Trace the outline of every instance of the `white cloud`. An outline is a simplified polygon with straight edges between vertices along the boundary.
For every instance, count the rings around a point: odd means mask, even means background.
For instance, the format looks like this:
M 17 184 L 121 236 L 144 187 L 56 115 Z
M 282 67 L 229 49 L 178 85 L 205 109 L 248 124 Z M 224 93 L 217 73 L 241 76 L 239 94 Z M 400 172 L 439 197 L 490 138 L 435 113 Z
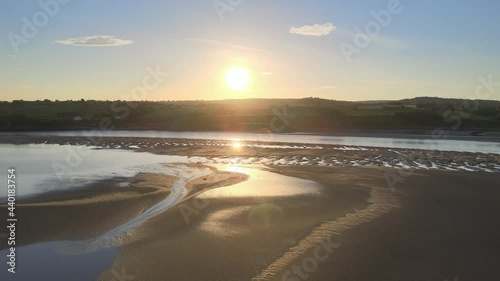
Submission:
M 331 24 L 333 23 L 328 22 L 322 25 L 318 24 L 312 25 L 307 25 L 299 27 L 291 27 L 289 31 L 290 34 L 295 34 L 307 36 L 325 36 L 329 34 L 337 28 Z
M 133 40 L 126 40 L 113 37 L 115 36 L 103 35 L 95 35 L 93 36 L 71 38 L 63 40 L 60 40 L 53 42 L 56 43 L 65 45 L 82 46 L 98 47 L 117 46 L 133 44 Z

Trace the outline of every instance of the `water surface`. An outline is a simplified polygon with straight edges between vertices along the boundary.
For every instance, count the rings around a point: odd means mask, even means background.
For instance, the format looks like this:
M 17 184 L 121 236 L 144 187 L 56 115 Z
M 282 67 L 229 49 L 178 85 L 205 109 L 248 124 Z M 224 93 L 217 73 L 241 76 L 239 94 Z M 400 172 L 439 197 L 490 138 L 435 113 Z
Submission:
M 17 186 L 16 190 L 18 199 L 24 199 L 37 194 L 53 191 L 60 191 L 84 186 L 100 180 L 116 177 L 134 177 L 137 173 L 146 171 L 153 172 L 163 170 L 163 163 L 189 162 L 188 157 L 178 156 L 159 155 L 148 153 L 139 153 L 128 150 L 95 149 L 85 146 L 53 145 L 18 145 L 0 144 L 0 156 L 2 160 L 0 164 L 0 175 L 6 176 L 8 168 L 15 168 L 17 173 Z M 7 189 L 3 187 L 0 191 L 0 202 L 5 202 L 7 194 Z
M 2 265 L 0 272 L 0 280 L 19 281 L 34 280 L 47 281 L 52 280 L 57 281 L 61 280 L 82 281 L 87 281 L 96 280 L 100 274 L 111 266 L 114 258 L 118 254 L 119 249 L 113 248 L 97 251 L 92 253 L 78 254 L 69 254 L 61 252 L 61 248 L 69 241 L 61 241 L 57 242 L 44 242 L 16 248 L 16 273 L 14 274 L 7 272 L 7 250 L 0 251 L 0 261 Z
M 447 151 L 471 152 L 494 153 L 500 154 L 500 143 L 474 140 L 454 140 L 442 139 L 434 140 L 430 138 L 427 139 L 415 136 L 415 138 L 375 137 L 332 136 L 293 134 L 264 134 L 229 132 L 176 132 L 154 131 L 136 131 L 117 130 L 113 131 L 96 132 L 95 137 L 101 135 L 112 137 L 146 137 L 169 138 L 194 139 L 233 140 L 275 142 L 304 143 L 313 144 L 321 144 L 359 146 L 395 148 L 420 149 L 427 149 Z M 83 137 L 91 135 L 90 131 L 86 133 L 81 131 L 57 131 L 55 132 L 34 132 L 12 133 L 0 133 L 0 135 L 32 135 L 45 136 L 81 136 Z

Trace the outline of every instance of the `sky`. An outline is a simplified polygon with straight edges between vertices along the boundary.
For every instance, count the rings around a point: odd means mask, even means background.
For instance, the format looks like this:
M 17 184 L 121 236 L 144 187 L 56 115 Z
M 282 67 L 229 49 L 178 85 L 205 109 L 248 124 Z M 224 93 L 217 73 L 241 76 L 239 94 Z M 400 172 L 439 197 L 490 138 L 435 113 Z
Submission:
M 292 98 L 315 97 L 339 100 L 393 100 L 423 96 L 474 98 L 481 77 L 500 82 L 500 0 L 328 0 L 185 0 L 179 1 L 141 0 L 8 0 L 0 2 L 0 22 L 2 37 L 0 44 L 0 100 L 76 99 L 123 100 L 207 100 L 243 98 Z M 232 89 L 225 84 L 228 69 L 239 67 L 248 72 L 249 79 L 243 90 Z M 481 96 L 500 101 L 500 90 Z

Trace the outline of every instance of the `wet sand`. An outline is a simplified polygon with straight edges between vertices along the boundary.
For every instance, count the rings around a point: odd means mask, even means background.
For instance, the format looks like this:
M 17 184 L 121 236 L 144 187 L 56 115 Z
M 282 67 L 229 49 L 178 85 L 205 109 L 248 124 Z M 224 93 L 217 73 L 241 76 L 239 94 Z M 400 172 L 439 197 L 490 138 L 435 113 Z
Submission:
M 165 199 L 171 192 L 171 188 L 178 179 L 174 176 L 162 174 L 141 173 L 131 179 L 117 178 L 101 181 L 75 190 L 60 192 L 51 192 L 26 201 L 16 203 L 16 214 L 20 221 L 17 230 L 17 247 L 45 241 L 57 241 L 86 239 L 100 234 L 136 217 L 152 206 Z M 189 183 L 187 199 L 193 196 L 200 191 L 232 184 L 246 180 L 246 175 L 228 172 L 221 172 L 211 167 L 192 164 L 196 168 L 208 168 L 212 170 L 211 174 L 202 178 Z M 0 243 L 0 250 L 8 247 L 5 240 Z M 4 211 L 0 216 L 0 220 L 6 221 L 7 215 Z M 129 181 L 129 187 L 118 186 L 125 181 Z M 6 205 L 0 205 L 0 208 L 7 209 Z M 203 181 L 203 185 L 200 185 L 199 180 Z
M 137 242 L 124 246 L 110 269 L 102 275 L 100 280 L 112 280 L 115 273 L 120 272 L 122 268 L 126 269 L 127 274 L 141 280 L 250 280 L 292 247 L 309 235 L 310 231 L 327 221 L 331 221 L 360 209 L 364 209 L 369 205 L 370 189 L 362 184 L 363 180 L 352 170 L 347 169 L 342 171 L 343 179 L 323 184 L 321 195 L 304 195 L 285 197 L 252 197 L 210 198 L 202 200 L 195 198 L 165 212 L 141 225 L 137 232 L 143 235 Z
M 279 174 L 308 180 L 321 184 L 321 193 L 281 197 L 270 196 L 205 198 L 198 196 L 211 189 L 224 186 L 238 187 L 238 182 L 253 179 L 241 174 L 212 169 L 212 174 L 191 180 L 186 186 L 190 193 L 180 204 L 142 223 L 122 246 L 111 267 L 100 275 L 99 280 L 116 280 L 125 273 L 136 280 L 342 280 L 390 281 L 411 280 L 419 281 L 440 280 L 496 280 L 500 273 L 500 243 L 498 239 L 500 215 L 499 173 L 428 170 L 421 169 L 406 177 L 391 191 L 384 175 L 388 172 L 399 174 L 401 170 L 378 167 L 271 165 L 265 169 Z M 43 199 L 18 205 L 18 217 L 23 219 L 17 232 L 20 245 L 44 241 L 82 239 L 100 234 L 139 215 L 169 195 L 176 177 L 154 174 L 138 174 L 127 188 L 115 186 L 124 179 L 114 179 L 102 182 L 93 188 L 71 194 L 53 194 L 50 199 Z M 303 265 L 325 241 L 336 245 L 326 259 L 317 263 L 313 270 L 307 271 Z M 188 163 L 193 167 L 207 167 Z
M 397 199 L 399 207 L 367 223 L 362 224 L 345 232 L 341 235 L 335 235 L 334 240 L 341 245 L 331 256 L 312 273 L 302 272 L 308 275 L 307 280 L 362 280 L 371 281 L 386 280 L 391 281 L 404 280 L 427 281 L 460 280 L 497 280 L 500 275 L 500 243 L 498 239 L 500 231 L 500 212 L 498 208 L 500 204 L 499 174 L 471 172 L 419 171 L 399 185 L 393 193 Z M 281 173 L 312 179 L 336 178 L 335 173 L 327 176 L 328 168 L 306 167 L 288 167 L 279 169 Z M 366 175 L 371 173 L 370 169 L 357 168 L 358 173 Z M 296 263 L 304 262 L 304 258 L 313 255 L 309 250 Z M 378 181 L 374 173 L 372 184 Z M 283 280 L 277 277 L 267 280 Z
M 420 281 L 453 279 L 464 280 L 496 280 L 499 275 L 500 245 L 498 241 L 500 190 L 498 186 L 499 174 L 462 172 L 422 171 L 409 177 L 395 191 L 391 191 L 382 175 L 385 170 L 375 168 L 343 167 L 287 167 L 270 167 L 273 172 L 320 182 L 324 187 L 322 197 L 300 196 L 280 198 L 211 198 L 203 208 L 196 209 L 194 200 L 183 202 L 197 211 L 186 220 L 181 205 L 150 220 L 140 227 L 141 238 L 135 242 L 124 246 L 110 269 L 102 274 L 99 280 L 111 280 L 122 270 L 138 280 L 387 280 L 391 281 L 410 280 Z M 311 256 L 318 245 L 328 240 L 339 247 L 312 272 L 303 271 L 307 278 L 285 274 Z

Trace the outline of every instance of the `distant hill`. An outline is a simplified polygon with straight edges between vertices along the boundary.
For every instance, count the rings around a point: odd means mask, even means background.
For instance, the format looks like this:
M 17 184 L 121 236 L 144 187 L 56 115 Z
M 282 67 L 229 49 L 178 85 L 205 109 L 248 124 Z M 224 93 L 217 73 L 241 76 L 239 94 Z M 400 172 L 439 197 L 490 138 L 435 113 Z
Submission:
M 462 104 L 465 102 L 472 101 L 474 100 L 469 99 L 446 98 L 430 97 L 415 97 L 417 98 L 405 99 L 404 99 L 400 101 L 404 104 L 411 104 L 415 105 L 420 104 Z M 482 106 L 500 106 L 500 101 L 488 100 L 475 100 L 476 101 Z
M 354 102 L 332 100 L 309 97 L 301 99 L 243 99 L 208 101 L 163 101 L 159 102 L 147 101 L 102 101 L 90 100 L 68 101 L 26 101 L 0 102 L 0 130 L 6 131 L 25 130 L 64 130 L 106 128 L 111 129 L 194 131 L 238 131 L 263 132 L 267 131 L 292 132 L 336 132 L 353 129 L 360 130 L 432 130 L 438 128 L 458 130 L 500 130 L 500 101 L 451 99 L 431 97 L 420 97 L 395 101 L 376 101 Z

